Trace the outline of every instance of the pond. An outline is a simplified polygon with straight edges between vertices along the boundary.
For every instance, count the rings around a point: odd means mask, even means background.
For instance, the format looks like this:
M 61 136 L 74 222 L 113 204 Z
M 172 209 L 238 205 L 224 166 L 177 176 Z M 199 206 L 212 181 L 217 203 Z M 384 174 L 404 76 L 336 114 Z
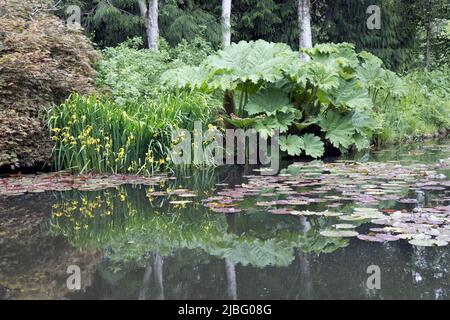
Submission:
M 37 176 L 16 175 L 0 178 L 0 299 L 345 299 L 450 299 L 450 244 L 450 140 L 430 142 L 318 162 L 297 162 L 283 163 L 283 168 L 277 176 L 260 175 L 259 168 L 232 166 L 150 177 L 90 175 L 72 177 L 66 173 L 45 174 Z M 73 290 L 67 283 L 69 265 L 79 268 L 81 290 Z

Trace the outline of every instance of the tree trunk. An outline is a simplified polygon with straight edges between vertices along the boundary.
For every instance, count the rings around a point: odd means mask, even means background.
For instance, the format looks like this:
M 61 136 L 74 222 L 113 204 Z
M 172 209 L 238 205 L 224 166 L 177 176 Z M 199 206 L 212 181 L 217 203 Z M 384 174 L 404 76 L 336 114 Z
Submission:
M 138 2 L 141 14 L 144 19 L 146 30 L 148 45 L 149 49 L 156 51 L 158 50 L 159 26 L 158 25 L 158 0 L 149 0 L 148 6 L 146 0 L 138 0 Z
M 425 69 L 428 70 L 429 70 L 430 60 L 430 55 L 431 29 L 431 21 L 429 21 L 427 22 L 426 31 L 426 39 L 425 58 Z
M 311 18 L 310 13 L 310 0 L 298 0 L 298 13 L 299 35 L 299 49 L 307 48 L 311 48 L 312 46 Z M 302 53 L 301 58 L 306 61 L 309 61 L 309 56 Z
M 154 270 L 155 280 L 157 287 L 157 295 L 156 299 L 158 300 L 162 300 L 164 299 L 164 295 L 163 274 L 163 259 L 159 252 L 155 254 L 154 259 Z
M 222 25 L 223 43 L 223 47 L 228 47 L 231 43 L 231 0 L 222 0 Z
M 236 277 L 235 264 L 226 257 L 225 258 L 226 277 L 227 279 L 227 290 L 228 298 L 232 299 L 233 300 L 237 300 L 237 288 Z

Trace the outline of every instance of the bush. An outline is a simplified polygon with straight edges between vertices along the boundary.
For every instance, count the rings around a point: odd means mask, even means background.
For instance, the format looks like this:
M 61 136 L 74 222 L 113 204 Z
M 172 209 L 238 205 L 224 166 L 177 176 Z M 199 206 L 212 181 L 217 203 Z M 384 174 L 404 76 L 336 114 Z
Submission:
M 405 138 L 418 137 L 428 134 L 436 134 L 440 128 L 450 129 L 450 69 L 444 67 L 444 69 L 427 72 L 420 70 L 412 72 L 404 78 L 404 92 L 400 99 L 393 101 L 379 111 L 378 116 L 381 123 L 381 128 L 376 137 L 382 142 L 386 143 L 405 140 Z
M 55 145 L 53 152 L 53 158 L 57 170 L 70 169 L 77 172 L 87 172 L 92 171 L 101 172 L 150 174 L 162 168 L 167 168 L 171 166 L 169 155 L 172 146 L 171 133 L 178 128 L 192 130 L 194 121 L 198 120 L 206 124 L 211 122 L 210 117 L 214 115 L 208 96 L 201 94 L 190 94 L 183 93 L 176 95 L 162 95 L 156 100 L 135 100 L 117 104 L 113 99 L 90 97 L 84 97 L 74 93 L 65 103 L 49 110 L 49 125 Z
M 80 32 L 69 30 L 63 22 L 43 9 L 32 16 L 31 11 L 39 5 L 44 5 L 45 1 L 17 1 L 11 0 L 6 4 L 0 4 L 1 13 L 0 18 L 0 166 L 6 165 L 21 166 L 33 166 L 46 161 L 50 159 L 51 145 L 47 129 L 39 116 L 41 111 L 49 105 L 59 103 L 68 97 L 71 92 L 90 93 L 93 89 L 95 70 L 90 66 L 98 56 L 88 41 Z
M 344 151 L 352 147 L 359 149 L 367 148 L 376 125 L 373 113 L 374 101 L 369 94 L 370 83 L 366 78 L 375 76 L 373 71 L 381 69 L 381 60 L 366 52 L 356 53 L 352 44 L 322 44 L 304 52 L 311 61 L 307 62 L 301 60 L 298 52 L 294 52 L 287 45 L 260 40 L 248 42 L 242 41 L 212 55 L 200 66 L 179 68 L 163 73 L 163 81 L 170 86 L 208 92 L 222 92 L 224 99 L 224 106 L 227 113 L 226 120 L 231 126 L 242 128 L 253 128 L 262 136 L 272 136 L 277 128 L 283 134 L 280 139 L 280 149 L 290 155 L 306 154 L 315 158 L 320 157 L 324 154 L 325 144 Z
M 189 42 L 184 40 L 176 48 L 170 48 L 165 41 L 160 40 L 160 50 L 156 52 L 146 49 L 138 49 L 142 44 L 142 38 L 136 37 L 125 42 L 114 48 L 107 48 L 102 51 L 103 58 L 97 65 L 98 72 L 97 85 L 104 86 L 119 102 L 134 101 L 151 98 L 158 99 L 159 95 L 166 91 L 160 80 L 162 73 L 169 69 L 183 66 L 184 64 L 193 65 L 198 64 L 206 58 L 212 51 L 211 45 L 200 38 L 196 38 Z

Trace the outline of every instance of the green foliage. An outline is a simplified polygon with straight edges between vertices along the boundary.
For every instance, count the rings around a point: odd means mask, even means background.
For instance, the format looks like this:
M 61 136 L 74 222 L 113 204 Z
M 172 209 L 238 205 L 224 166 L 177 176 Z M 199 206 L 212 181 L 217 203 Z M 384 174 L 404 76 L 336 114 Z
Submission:
M 378 116 L 380 123 L 380 129 L 377 135 L 378 140 L 382 142 L 387 142 L 400 141 L 406 138 L 418 138 L 424 135 L 435 134 L 440 129 L 448 129 L 450 126 L 450 89 L 450 72 L 448 68 L 431 72 L 417 71 L 411 73 L 405 77 L 402 92 L 398 99 L 390 99 L 390 103 L 379 109 Z
M 182 66 L 185 64 L 197 64 L 204 60 L 212 51 L 211 46 L 200 38 L 193 39 L 191 42 L 183 41 L 175 48 L 170 48 L 162 41 L 160 45 L 160 49 L 157 53 L 147 49 L 139 49 L 143 41 L 139 38 L 133 38 L 113 48 L 107 48 L 102 51 L 103 56 L 97 67 L 98 72 L 97 83 L 100 86 L 106 87 L 118 102 L 135 101 L 145 98 L 150 98 L 157 99 L 161 93 L 165 91 L 160 81 L 161 74 L 171 68 Z
M 53 152 L 53 158 L 57 170 L 68 169 L 78 172 L 113 172 L 151 174 L 163 167 L 171 167 L 170 151 L 172 147 L 171 133 L 178 128 L 192 129 L 193 121 L 198 120 L 205 124 L 210 123 L 212 112 L 208 97 L 199 93 L 195 94 L 182 93 L 178 95 L 161 95 L 158 100 L 136 100 L 119 103 L 109 98 L 84 97 L 74 94 L 64 103 L 49 110 L 48 123 L 55 145 Z
M 165 72 L 162 77 L 164 83 L 173 87 L 210 92 L 233 92 L 236 108 L 228 111 L 227 121 L 237 127 L 253 128 L 263 136 L 272 136 L 277 129 L 282 133 L 290 133 L 280 139 L 281 149 L 291 155 L 299 155 L 303 152 L 311 157 L 321 157 L 324 152 L 324 142 L 329 142 L 338 149 L 345 150 L 353 146 L 359 149 L 368 147 L 373 132 L 376 126 L 373 113 L 374 99 L 369 95 L 370 83 L 364 79 L 372 76 L 370 67 L 364 68 L 369 62 L 378 63 L 379 59 L 367 53 L 362 52 L 359 57 L 351 44 L 322 44 L 304 52 L 312 59 L 309 63 L 300 60 L 299 54 L 283 44 L 275 44 L 259 40 L 254 42 L 239 42 L 211 56 L 200 66 L 179 68 Z M 360 69 L 365 72 L 364 76 L 359 74 Z
M 137 49 L 142 43 L 140 38 L 135 38 L 125 42 L 114 48 L 107 48 L 102 51 L 103 56 L 97 67 L 98 72 L 97 83 L 100 86 L 104 86 L 110 89 L 115 98 L 122 102 L 130 100 L 138 100 L 144 98 L 156 98 L 161 91 L 161 87 L 159 83 L 159 78 L 162 73 L 169 68 L 171 60 L 167 50 L 161 50 L 157 52 L 153 52 L 145 49 Z
M 249 232 L 237 233 L 231 232 L 227 217 L 222 214 L 211 214 L 208 209 L 198 203 L 193 203 L 187 206 L 170 203 L 178 196 L 152 197 L 154 186 L 120 187 L 116 189 L 88 192 L 69 192 L 56 194 L 57 202 L 53 207 L 51 222 L 53 234 L 64 235 L 76 248 L 108 248 L 106 255 L 115 263 L 146 263 L 149 253 L 157 253 L 164 257 L 183 250 L 192 250 L 222 259 L 227 257 L 232 263 L 257 267 L 274 266 L 288 266 L 294 259 L 294 247 L 310 252 L 331 252 L 349 244 L 346 239 L 325 239 L 319 236 L 318 230 L 326 222 L 322 220 L 313 223 L 313 228 L 306 234 L 301 231 L 297 218 L 289 217 L 285 219 L 269 218 L 273 219 L 270 224 L 258 214 L 246 215 L 237 215 L 233 218 L 237 227 L 247 228 L 251 225 Z M 170 186 L 163 183 L 156 187 L 160 191 L 169 191 L 179 186 L 180 181 L 176 180 Z M 255 198 L 249 206 L 254 209 Z M 201 188 L 197 192 L 204 192 L 206 188 Z

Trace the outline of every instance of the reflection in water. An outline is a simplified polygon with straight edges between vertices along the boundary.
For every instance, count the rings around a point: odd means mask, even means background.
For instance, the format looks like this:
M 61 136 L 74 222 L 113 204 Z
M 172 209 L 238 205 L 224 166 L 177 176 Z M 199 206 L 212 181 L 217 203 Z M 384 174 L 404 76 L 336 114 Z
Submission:
M 0 290 L 10 290 L 12 297 L 20 298 L 25 296 L 17 293 L 32 279 L 43 279 L 37 284 L 41 287 L 27 296 L 42 297 L 38 292 L 48 291 L 54 280 L 62 287 L 66 280 L 61 275 L 67 265 L 81 263 L 83 273 L 83 290 L 76 292 L 60 289 L 58 295 L 48 295 L 43 298 L 66 297 L 70 298 L 105 299 L 125 298 L 130 299 L 253 299 L 257 298 L 282 299 L 352 298 L 403 299 L 450 299 L 449 247 L 435 248 L 414 247 L 404 241 L 373 243 L 351 239 L 322 237 L 319 232 L 337 223 L 337 218 L 333 217 L 269 214 L 266 209 L 254 205 L 258 201 L 268 201 L 270 197 L 247 197 L 235 204 L 246 211 L 228 214 L 215 213 L 204 206 L 201 199 L 217 195 L 218 183 L 226 183 L 232 186 L 246 182 L 244 175 L 253 173 L 239 168 L 225 167 L 213 172 L 205 170 L 181 174 L 175 179 L 152 185 L 129 185 L 97 191 L 69 191 L 12 197 L 0 201 L 1 209 L 16 214 L 22 210 L 24 218 L 30 216 L 30 212 L 39 212 L 41 233 L 34 226 L 29 228 L 38 236 L 31 242 L 22 231 L 19 240 L 3 230 L 11 228 L 12 222 L 0 217 L 0 232 L 2 236 L 0 250 Z M 449 190 L 410 190 L 406 187 L 397 191 L 404 196 L 415 197 L 418 201 L 413 204 L 400 204 L 387 200 L 377 206 L 381 209 L 411 209 L 415 207 L 426 208 L 430 203 L 449 204 Z M 50 274 L 47 267 L 28 273 L 25 269 L 37 264 L 41 258 L 33 254 L 35 245 L 44 246 L 47 254 L 43 260 L 48 266 L 55 265 L 61 270 L 57 277 Z M 368 265 L 378 265 L 382 271 L 381 290 L 368 290 L 365 285 L 368 276 L 366 272 Z M 416 156 L 434 160 L 450 154 L 439 150 L 434 154 L 428 151 Z M 356 204 L 350 201 L 340 201 L 338 211 L 352 212 Z M 309 211 L 322 211 L 328 208 L 320 201 L 306 206 Z M 317 198 L 334 197 L 334 193 L 324 187 L 316 191 Z M 352 222 L 361 233 L 367 233 L 372 226 L 358 222 Z M 397 153 L 389 158 L 404 161 Z M 374 155 L 384 161 L 389 160 L 381 155 Z M 52 215 L 48 223 L 47 214 L 51 211 Z M 46 272 L 46 277 L 42 277 L 39 272 Z M 66 254 L 62 259 L 61 252 L 65 250 Z M 19 262 L 25 267 L 16 268 Z M 413 157 L 408 152 L 405 157 Z

